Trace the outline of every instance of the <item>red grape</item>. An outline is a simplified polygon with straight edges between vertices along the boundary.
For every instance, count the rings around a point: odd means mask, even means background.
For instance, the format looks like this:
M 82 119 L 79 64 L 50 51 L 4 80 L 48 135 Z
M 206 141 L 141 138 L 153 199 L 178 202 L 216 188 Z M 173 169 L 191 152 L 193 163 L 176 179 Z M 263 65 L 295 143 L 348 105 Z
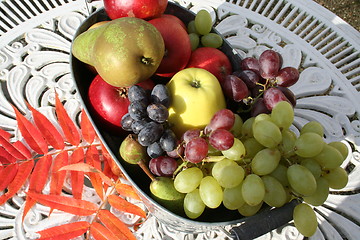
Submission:
M 172 176 L 172 175 L 177 168 L 178 166 L 177 161 L 173 158 L 165 156 L 159 156 L 161 157 L 154 158 L 150 160 L 149 164 L 149 168 L 152 173 L 158 176 Z
M 279 54 L 273 50 L 266 50 L 261 54 L 259 58 L 260 70 L 260 74 L 263 78 L 268 79 L 277 77 L 279 69 L 280 69 L 281 65 L 281 60 Z
M 296 97 L 294 93 L 288 88 L 287 87 L 277 86 L 277 88 L 281 90 L 283 93 L 293 106 L 294 108 L 296 105 Z
M 214 115 L 210 121 L 210 123 L 206 126 L 204 132 L 206 133 L 204 134 L 208 134 L 212 131 L 218 129 L 224 129 L 229 130 L 233 127 L 235 120 L 235 116 L 233 112 L 231 110 L 227 109 L 222 109 L 218 111 L 217 111 Z
M 177 147 L 173 150 L 165 153 L 170 157 L 175 158 L 180 158 L 178 157 L 183 156 L 184 152 L 184 144 L 181 144 L 179 140 L 178 143 Z
M 227 130 L 223 129 L 217 129 L 213 131 L 212 131 L 209 137 L 209 143 L 216 149 L 222 151 L 226 150 L 232 147 L 234 143 L 234 137 L 232 133 Z
M 298 80 L 299 78 L 299 73 L 297 69 L 293 67 L 287 67 L 280 69 L 280 71 L 278 72 L 278 76 L 276 77 L 277 83 L 278 86 L 287 87 L 294 85 Z
M 200 136 L 201 131 L 200 130 L 195 128 L 196 129 L 190 129 L 185 132 L 182 137 L 182 140 L 186 143 L 187 143 L 192 139 Z
M 253 88 L 256 86 L 260 79 L 260 77 L 257 73 L 252 70 L 243 70 L 245 71 L 234 72 L 233 74 L 241 79 L 246 84 L 249 89 Z
M 241 61 L 240 66 L 242 70 L 251 70 L 258 74 L 260 74 L 260 65 L 258 59 L 257 59 L 253 57 L 249 57 L 245 58 Z
M 253 105 L 251 109 L 251 116 L 254 117 L 255 117 L 260 114 L 263 113 L 269 114 L 270 112 L 268 108 L 266 106 L 263 98 L 258 98 L 260 99 L 257 99 L 255 103 Z
M 283 92 L 279 89 L 274 87 L 271 87 L 265 91 L 263 96 L 266 107 L 270 110 L 279 102 L 282 101 L 288 101 L 290 104 L 290 102 L 286 97 Z
M 199 137 L 191 139 L 186 145 L 185 148 L 185 158 L 189 161 L 193 163 L 198 163 L 202 161 L 207 155 L 208 151 L 208 145 L 207 141 L 204 138 L 200 137 Z
M 248 87 L 247 86 L 243 80 L 238 77 L 234 75 L 227 75 L 225 78 L 223 85 L 224 92 L 228 98 L 229 98 L 235 101 L 235 102 L 239 102 L 245 98 L 248 97 L 249 93 Z

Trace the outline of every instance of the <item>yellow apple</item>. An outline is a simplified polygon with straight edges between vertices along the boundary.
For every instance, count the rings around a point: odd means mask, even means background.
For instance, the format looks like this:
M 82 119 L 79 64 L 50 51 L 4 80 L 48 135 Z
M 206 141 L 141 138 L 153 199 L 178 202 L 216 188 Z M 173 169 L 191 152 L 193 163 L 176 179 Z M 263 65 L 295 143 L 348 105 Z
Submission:
M 206 70 L 198 68 L 186 68 L 176 73 L 167 84 L 167 85 L 172 101 L 169 111 L 169 117 L 168 119 L 170 126 L 179 138 L 186 130 L 194 128 L 204 128 L 210 121 L 212 117 L 218 110 L 226 108 L 226 102 L 219 82 L 215 76 Z

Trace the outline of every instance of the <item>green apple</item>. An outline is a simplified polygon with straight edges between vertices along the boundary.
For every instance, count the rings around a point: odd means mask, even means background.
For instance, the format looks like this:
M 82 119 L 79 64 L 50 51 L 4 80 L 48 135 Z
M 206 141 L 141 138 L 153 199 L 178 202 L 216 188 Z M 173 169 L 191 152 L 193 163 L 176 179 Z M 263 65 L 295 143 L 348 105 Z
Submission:
M 218 110 L 226 108 L 226 102 L 219 82 L 215 76 L 206 70 L 198 68 L 186 68 L 176 73 L 167 84 L 170 95 L 172 99 L 172 103 L 169 109 L 169 116 L 168 120 L 171 127 L 179 138 L 186 130 L 194 128 L 204 128 L 210 121 L 212 117 Z

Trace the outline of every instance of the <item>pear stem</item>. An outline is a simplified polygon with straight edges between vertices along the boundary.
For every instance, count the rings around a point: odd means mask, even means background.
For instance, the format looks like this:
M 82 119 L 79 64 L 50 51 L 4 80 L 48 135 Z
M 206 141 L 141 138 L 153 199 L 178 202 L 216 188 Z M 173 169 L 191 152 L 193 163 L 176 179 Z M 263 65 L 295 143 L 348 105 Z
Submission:
M 141 161 L 137 161 L 139 162 L 137 163 L 140 167 L 146 174 L 151 180 L 152 181 L 156 180 L 155 179 L 155 177 L 151 172 L 147 166 L 144 162 L 143 160 L 139 160 Z

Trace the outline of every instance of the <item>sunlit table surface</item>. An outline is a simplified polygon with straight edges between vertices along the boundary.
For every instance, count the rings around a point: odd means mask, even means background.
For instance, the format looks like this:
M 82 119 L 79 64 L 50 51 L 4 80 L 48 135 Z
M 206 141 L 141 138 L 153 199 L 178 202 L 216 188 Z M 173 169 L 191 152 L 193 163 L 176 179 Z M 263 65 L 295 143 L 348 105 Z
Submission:
M 318 232 L 310 239 L 360 239 L 360 171 L 359 167 L 360 125 L 360 33 L 331 12 L 310 0 L 267 1 L 263 0 L 235 0 L 231 1 L 219 0 L 181 0 L 175 2 L 196 12 L 204 8 L 210 11 L 214 20 L 218 20 L 215 28 L 225 37 L 241 57 L 257 56 L 267 48 L 272 48 L 282 54 L 284 66 L 292 66 L 302 69 L 299 82 L 291 88 L 298 99 L 295 111 L 294 130 L 312 120 L 317 120 L 323 124 L 327 141 L 344 141 L 351 152 L 343 165 L 349 172 L 349 181 L 347 186 L 339 191 L 332 191 L 324 205 L 315 208 L 319 223 Z M 39 0 L 35 1 L 19 0 L 1 0 L 0 8 L 0 127 L 10 132 L 15 139 L 20 137 L 11 103 L 26 113 L 25 100 L 46 115 L 50 119 L 54 119 L 54 93 L 55 89 L 73 119 L 77 118 L 82 106 L 70 72 L 69 55 L 72 38 L 76 30 L 89 14 L 102 6 L 102 2 L 98 1 L 87 4 L 82 0 Z M 21 190 L 10 202 L 0 207 L 0 239 L 34 239 L 38 230 L 76 220 L 73 216 L 66 213 L 47 218 L 47 208 L 38 204 L 23 224 L 21 220 L 25 193 Z M 203 233 L 184 233 L 163 224 L 154 217 L 150 215 L 137 231 L 136 235 L 138 239 L 227 239 L 227 235 L 219 228 Z M 304 239 L 291 222 L 285 226 L 263 235 L 259 239 Z M 130 224 L 136 220 L 132 216 L 124 214 L 123 220 Z M 93 196 L 94 189 L 86 187 L 84 191 L 86 196 Z

